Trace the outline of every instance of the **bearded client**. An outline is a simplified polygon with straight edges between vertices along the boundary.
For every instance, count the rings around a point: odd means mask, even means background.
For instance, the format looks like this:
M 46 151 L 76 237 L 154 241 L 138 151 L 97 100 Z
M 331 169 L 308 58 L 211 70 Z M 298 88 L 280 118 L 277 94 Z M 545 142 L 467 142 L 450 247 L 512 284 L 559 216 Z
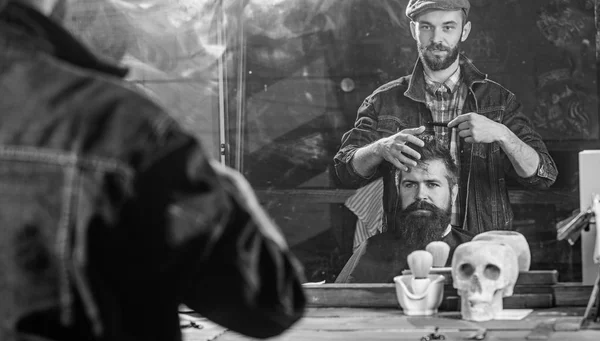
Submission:
M 337 283 L 359 283 L 392 282 L 393 277 L 399 275 L 407 266 L 406 258 L 412 251 L 425 248 L 428 243 L 440 240 L 449 244 L 451 251 L 448 263 L 452 258 L 453 250 L 460 244 L 472 240 L 472 234 L 462 228 L 451 225 L 451 208 L 458 191 L 458 169 L 448 149 L 435 138 L 430 138 L 422 147 L 412 146 L 421 156 L 414 167 L 403 170 L 388 165 L 386 170 L 394 179 L 395 189 L 398 200 L 395 208 L 395 229 L 389 229 L 366 240 L 353 254 L 336 279 Z

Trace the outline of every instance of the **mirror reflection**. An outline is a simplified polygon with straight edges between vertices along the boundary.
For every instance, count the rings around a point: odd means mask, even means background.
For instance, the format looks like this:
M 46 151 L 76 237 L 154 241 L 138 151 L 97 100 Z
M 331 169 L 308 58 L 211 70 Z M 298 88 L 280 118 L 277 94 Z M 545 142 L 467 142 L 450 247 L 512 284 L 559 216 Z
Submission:
M 447 241 L 451 249 L 487 230 L 513 230 L 525 236 L 531 249 L 531 270 L 559 270 L 559 281 L 581 281 L 581 247 L 556 240 L 556 223 L 571 216 L 579 206 L 578 151 L 599 147 L 595 1 L 589 0 L 470 0 L 468 10 L 459 7 L 452 11 L 416 10 L 407 10 L 408 0 L 335 0 L 163 1 L 89 0 L 80 2 L 73 14 L 71 26 L 92 47 L 129 66 L 132 88 L 149 93 L 201 139 L 214 156 L 241 170 L 255 188 L 268 211 L 283 230 L 293 251 L 304 264 L 308 281 L 345 282 L 388 282 L 406 268 L 407 254 L 435 240 Z M 86 33 L 92 31 L 105 33 L 101 39 Z

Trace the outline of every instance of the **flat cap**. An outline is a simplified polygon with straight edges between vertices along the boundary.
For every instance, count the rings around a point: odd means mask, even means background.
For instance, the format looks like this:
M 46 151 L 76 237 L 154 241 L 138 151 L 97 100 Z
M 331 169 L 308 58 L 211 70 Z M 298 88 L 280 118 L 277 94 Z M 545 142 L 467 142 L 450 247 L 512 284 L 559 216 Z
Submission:
M 468 17 L 470 6 L 469 0 L 410 0 L 406 9 L 406 16 L 412 20 L 419 14 L 425 11 L 434 9 L 439 10 L 463 10 Z

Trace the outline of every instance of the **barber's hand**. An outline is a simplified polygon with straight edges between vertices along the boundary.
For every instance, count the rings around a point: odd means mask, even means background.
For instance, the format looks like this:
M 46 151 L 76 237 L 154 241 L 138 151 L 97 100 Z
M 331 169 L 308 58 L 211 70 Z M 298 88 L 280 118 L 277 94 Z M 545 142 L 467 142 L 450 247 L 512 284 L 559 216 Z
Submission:
M 460 137 L 464 138 L 464 141 L 470 143 L 489 143 L 501 141 L 506 133 L 506 126 L 502 124 L 489 119 L 482 115 L 475 113 L 469 113 L 460 115 L 447 124 L 449 128 L 456 128 Z
M 415 159 L 420 159 L 420 154 L 405 144 L 409 142 L 415 145 L 424 146 L 424 142 L 414 135 L 422 134 L 425 130 L 426 127 L 422 126 L 417 128 L 405 129 L 389 137 L 379 140 L 377 148 L 378 155 L 392 164 L 399 169 L 406 171 L 408 170 L 408 166 L 416 166 L 416 162 L 408 157 L 407 154 Z

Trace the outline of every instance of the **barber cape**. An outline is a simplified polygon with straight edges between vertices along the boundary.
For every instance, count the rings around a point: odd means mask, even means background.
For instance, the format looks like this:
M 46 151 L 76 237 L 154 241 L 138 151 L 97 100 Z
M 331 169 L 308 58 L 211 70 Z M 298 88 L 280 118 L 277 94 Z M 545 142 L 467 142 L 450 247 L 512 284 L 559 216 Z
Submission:
M 361 244 L 348 261 L 336 279 L 336 283 L 392 283 L 394 277 L 400 275 L 403 270 L 408 269 L 407 257 L 412 251 L 425 249 L 426 245 L 420 245 L 408 244 L 403 240 L 398 238 L 392 233 L 388 232 L 384 232 L 371 237 Z M 474 237 L 471 233 L 465 230 L 452 226 L 449 232 L 440 240 L 447 243 L 450 247 L 450 253 L 446 266 L 450 265 L 454 251 L 458 245 L 469 241 Z

